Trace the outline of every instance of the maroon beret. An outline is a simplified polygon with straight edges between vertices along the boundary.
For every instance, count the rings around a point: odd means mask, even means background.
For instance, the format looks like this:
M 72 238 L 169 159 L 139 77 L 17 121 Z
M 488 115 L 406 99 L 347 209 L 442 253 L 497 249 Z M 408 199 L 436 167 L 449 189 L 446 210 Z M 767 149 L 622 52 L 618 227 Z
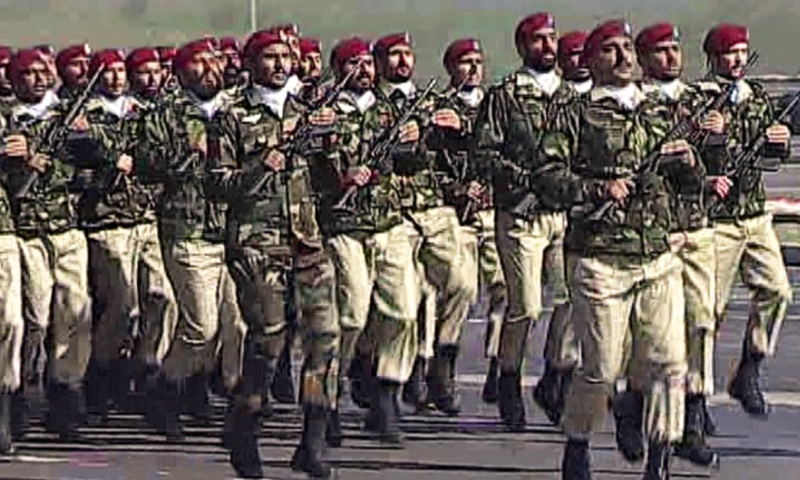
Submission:
M 202 39 L 194 40 L 182 46 L 177 50 L 173 63 L 173 67 L 175 71 L 183 70 L 195 55 L 202 53 L 209 53 L 216 54 L 216 50 L 212 41 L 208 38 L 204 38 Z
M 584 45 L 588 36 L 588 33 L 581 31 L 572 31 L 561 36 L 558 41 L 558 54 L 569 55 L 580 53 L 584 50 Z
M 263 30 L 254 33 L 249 37 L 245 45 L 243 55 L 245 59 L 249 59 L 253 56 L 260 52 L 265 48 L 275 44 L 288 44 L 288 35 L 282 30 L 270 31 L 272 30 Z
M 298 25 L 294 23 L 286 23 L 272 26 L 266 30 L 269 33 L 279 33 L 281 32 L 285 34 L 297 37 L 300 34 Z
M 60 51 L 56 58 L 56 64 L 59 74 L 62 75 L 64 70 L 69 63 L 76 58 L 81 57 L 91 57 L 92 51 L 88 44 L 84 43 L 85 44 L 72 45 Z
M 646 28 L 639 33 L 636 38 L 635 43 L 637 51 L 646 51 L 652 48 L 659 43 L 669 41 L 680 42 L 680 33 L 678 29 L 670 23 L 665 22 L 652 25 Z
M 106 68 L 115 63 L 125 63 L 125 55 L 123 51 L 118 49 L 106 49 L 98 52 L 93 55 L 89 66 L 89 76 L 93 76 L 101 67 Z
M 607 40 L 616 37 L 632 37 L 632 30 L 630 24 L 623 20 L 611 20 L 597 26 L 588 36 L 584 46 L 584 50 L 582 56 L 582 61 L 586 62 L 595 56 L 598 52 L 602 44 Z
M 343 65 L 352 59 L 364 55 L 372 55 L 372 46 L 368 41 L 358 37 L 353 37 L 339 41 L 331 52 L 331 56 L 330 61 L 331 67 L 337 71 L 341 71 Z
M 219 49 L 224 51 L 225 50 L 236 50 L 237 52 L 241 49 L 239 42 L 236 38 L 228 36 L 230 37 L 224 37 L 219 40 Z
M 448 70 L 454 66 L 462 56 L 468 53 L 479 52 L 483 51 L 482 47 L 479 41 L 471 38 L 459 39 L 452 42 L 445 51 L 443 58 L 443 65 Z
M 161 62 L 172 62 L 177 54 L 177 48 L 168 46 L 163 46 L 157 48 L 158 53 L 161 60 Z
M 146 63 L 153 62 L 159 62 L 160 64 L 161 59 L 157 49 L 149 47 L 142 47 L 134 50 L 128 55 L 125 62 L 127 71 L 131 73 L 136 71 L 141 66 Z
M 46 63 L 45 55 L 36 49 L 23 49 L 18 51 L 11 56 L 8 72 L 9 79 L 14 83 L 18 82 L 22 72 L 28 69 L 33 64 L 37 62 Z
M 12 48 L 8 46 L 0 46 L 0 63 L 4 63 L 9 62 L 12 56 L 13 52 Z
M 313 38 L 305 37 L 301 37 L 300 40 L 300 46 L 301 56 L 305 56 L 311 53 L 321 53 L 321 44 L 319 40 Z
M 396 46 L 401 45 L 413 47 L 413 41 L 409 33 L 405 32 L 401 32 L 384 36 L 376 41 L 373 46 L 373 50 L 376 57 L 382 58 L 387 56 L 390 49 Z
M 539 30 L 547 28 L 550 29 L 555 29 L 555 20 L 552 14 L 545 12 L 540 12 L 528 16 L 522 19 L 518 24 L 515 31 L 515 42 L 518 46 L 530 37 L 534 33 Z
M 721 24 L 709 31 L 704 42 L 704 50 L 707 54 L 722 53 L 729 51 L 736 44 L 749 42 L 749 33 L 746 26 L 729 24 Z

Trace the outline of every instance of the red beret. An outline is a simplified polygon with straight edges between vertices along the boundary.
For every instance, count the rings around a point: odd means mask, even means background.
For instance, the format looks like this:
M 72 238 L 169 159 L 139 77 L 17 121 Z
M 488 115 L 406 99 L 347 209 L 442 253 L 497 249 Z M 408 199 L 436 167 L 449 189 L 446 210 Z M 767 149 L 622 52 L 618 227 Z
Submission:
M 612 38 L 621 36 L 628 37 L 632 37 L 632 30 L 630 24 L 622 20 L 611 20 L 596 27 L 588 36 L 584 46 L 584 49 L 581 60 L 585 62 L 594 57 L 599 50 L 600 46 L 607 40 Z
M 382 37 L 376 41 L 373 47 L 374 54 L 378 57 L 385 57 L 391 48 L 399 45 L 403 45 L 411 47 L 413 46 L 412 37 L 406 32 L 392 34 Z
M 9 62 L 12 56 L 13 52 L 12 48 L 8 46 L 0 46 L 0 63 L 4 63 Z
M 300 46 L 301 56 L 304 56 L 310 53 L 321 53 L 321 44 L 319 40 L 313 38 L 305 37 L 301 37 L 300 40 Z
M 19 79 L 20 74 L 27 69 L 33 64 L 37 62 L 46 63 L 46 60 L 44 56 L 39 50 L 33 49 L 24 49 L 18 51 L 12 55 L 8 69 L 8 75 L 10 80 L 15 84 Z
M 641 31 L 636 37 L 635 44 L 637 51 L 646 51 L 652 48 L 659 43 L 669 41 L 680 42 L 680 32 L 673 24 L 664 22 L 650 26 Z
M 223 50 L 228 50 L 232 49 L 238 52 L 241 48 L 239 42 L 236 38 L 232 37 L 224 37 L 219 40 L 219 49 L 225 51 Z
M 212 41 L 208 38 L 203 38 L 188 43 L 179 48 L 173 61 L 173 69 L 176 71 L 183 70 L 195 55 L 202 53 L 216 53 L 216 50 Z
M 588 33 L 581 31 L 572 31 L 561 36 L 558 41 L 558 50 L 559 54 L 570 55 L 577 53 L 581 53 L 584 49 L 584 45 L 588 36 Z
M 331 67 L 337 71 L 341 71 L 343 65 L 352 59 L 359 56 L 372 54 L 372 47 L 368 41 L 358 37 L 354 37 L 342 40 L 335 46 L 331 52 L 331 56 L 330 61 Z
M 468 53 L 479 52 L 483 52 L 482 47 L 479 41 L 475 39 L 470 38 L 468 39 L 461 39 L 453 41 L 447 48 L 443 57 L 443 64 L 445 68 L 449 70 L 464 55 Z
M 705 39 L 704 46 L 704 50 L 707 54 L 722 53 L 729 51 L 736 44 L 749 42 L 749 33 L 746 26 L 729 24 L 721 24 L 709 31 Z
M 34 47 L 34 48 L 42 53 L 47 56 L 52 57 L 56 54 L 56 50 L 54 46 L 47 44 L 41 44 Z
M 102 67 L 106 68 L 115 63 L 125 63 L 125 56 L 123 51 L 116 49 L 105 49 L 94 54 L 89 65 L 89 76 L 92 76 Z
M 166 46 L 162 46 L 157 49 L 160 58 L 162 62 L 172 62 L 177 54 L 177 49 L 173 47 Z
M 146 63 L 153 62 L 160 62 L 161 60 L 157 49 L 149 47 L 143 47 L 134 50 L 128 55 L 125 61 L 127 71 L 130 73 L 134 72 L 141 66 Z
M 520 45 L 536 31 L 546 28 L 553 29 L 555 28 L 555 21 L 552 14 L 545 12 L 540 12 L 523 18 L 518 24 L 515 33 L 515 44 Z
M 293 23 L 288 23 L 284 24 L 275 25 L 266 30 L 269 33 L 278 33 L 282 32 L 285 34 L 295 36 L 299 36 L 299 28 L 297 24 Z
M 288 44 L 288 39 L 287 34 L 280 30 L 273 32 L 268 30 L 266 31 L 262 30 L 254 33 L 249 37 L 245 45 L 243 55 L 245 59 L 249 59 L 254 55 L 260 52 L 265 48 L 275 44 Z
M 59 74 L 63 76 L 63 71 L 70 62 L 76 58 L 81 57 L 91 57 L 92 51 L 88 44 L 84 43 L 67 47 L 59 52 L 56 58 L 56 64 Z

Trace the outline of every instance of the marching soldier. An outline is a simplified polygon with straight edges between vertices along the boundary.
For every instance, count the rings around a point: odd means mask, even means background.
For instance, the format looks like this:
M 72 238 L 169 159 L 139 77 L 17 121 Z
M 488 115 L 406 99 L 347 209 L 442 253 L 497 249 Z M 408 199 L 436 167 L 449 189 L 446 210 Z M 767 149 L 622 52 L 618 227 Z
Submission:
M 69 104 L 80 94 L 88 83 L 89 79 L 88 72 L 90 59 L 92 51 L 88 44 L 83 43 L 70 46 L 62 50 L 57 54 L 55 62 L 59 78 L 61 79 L 62 84 L 57 93 L 59 99 Z
M 762 158 L 787 158 L 790 153 L 790 131 L 785 125 L 777 124 L 774 111 L 764 87 L 740 76 L 749 56 L 749 35 L 745 26 L 723 24 L 712 29 L 706 37 L 704 47 L 710 68 L 710 75 L 697 85 L 712 98 L 719 96 L 726 85 L 735 81 L 735 88 L 722 110 L 731 156 L 721 158 L 728 161 L 713 162 L 708 166 L 714 192 L 723 199 L 712 206 L 711 217 L 715 224 L 716 266 L 716 292 L 715 315 L 718 325 L 724 322 L 727 312 L 727 302 L 737 271 L 753 295 L 739 365 L 728 385 L 728 393 L 738 401 L 747 413 L 756 417 L 767 417 L 769 408 L 759 385 L 760 368 L 764 358 L 773 354 L 777 343 L 779 330 L 792 295 L 778 240 L 772 225 L 771 216 L 764 209 L 766 193 L 763 175 L 758 168 L 751 168 L 743 178 L 731 178 L 726 176 L 732 167 L 730 159 L 745 149 L 762 131 L 768 136 L 764 150 L 756 153 Z
M 73 441 L 79 438 L 81 388 L 89 358 L 91 334 L 91 315 L 88 288 L 88 250 L 85 236 L 78 228 L 78 217 L 74 207 L 77 193 L 73 188 L 75 161 L 65 150 L 50 157 L 47 150 L 55 146 L 45 144 L 50 129 L 62 127 L 60 106 L 48 94 L 48 67 L 42 54 L 36 50 L 20 50 L 12 58 L 8 71 L 18 100 L 7 115 L 14 134 L 7 137 L 7 157 L 2 162 L 20 246 L 21 263 L 24 282 L 22 291 L 26 329 L 23 350 L 23 393 L 29 395 L 34 393 L 45 372 L 43 350 L 47 346 L 47 392 L 50 408 L 47 426 L 64 441 Z M 21 403 L 19 413 L 24 416 L 26 406 Z
M 204 171 L 208 153 L 206 141 L 208 126 L 231 101 L 222 91 L 222 73 L 216 50 L 207 38 L 185 44 L 175 57 L 174 67 L 181 86 L 170 102 L 159 102 L 156 108 L 145 113 L 137 133 L 134 170 L 146 183 L 161 183 L 163 187 L 158 215 L 158 227 L 166 269 L 178 301 L 180 315 L 172 347 L 164 361 L 160 389 L 163 402 L 153 413 L 157 429 L 165 433 L 169 442 L 183 439 L 179 417 L 182 400 L 187 399 L 189 412 L 202 421 L 209 416 L 208 381 L 217 366 L 218 351 L 222 356 L 222 374 L 226 387 L 230 388 L 240 377 L 241 347 L 244 329 L 237 303 L 236 288 L 225 262 L 225 205 L 206 190 Z
M 157 49 L 148 47 L 142 47 L 134 50 L 127 56 L 125 61 L 127 76 L 130 86 L 130 95 L 140 104 L 146 109 L 154 108 L 157 100 L 163 79 L 166 73 L 163 68 L 160 61 L 161 59 Z
M 548 13 L 538 13 L 522 19 L 516 30 L 515 41 L 524 65 L 490 90 L 484 102 L 476 127 L 478 159 L 484 172 L 494 170 L 492 177 L 495 198 L 497 245 L 508 290 L 508 304 L 502 329 L 499 355 L 500 369 L 498 406 L 502 420 L 508 429 L 515 431 L 525 429 L 525 411 L 522 399 L 522 367 L 526 343 L 531 324 L 539 319 L 542 308 L 542 274 L 544 269 L 553 287 L 554 310 L 547 343 L 559 342 L 563 336 L 554 333 L 565 329 L 569 321 L 570 311 L 564 277 L 563 238 L 566 227 L 565 207 L 542 197 L 543 193 L 532 191 L 525 178 L 519 175 L 521 169 L 537 170 L 536 159 L 531 158 L 547 131 L 568 131 L 575 128 L 571 117 L 566 114 L 566 107 L 578 98 L 577 92 L 561 79 L 555 70 L 556 58 L 556 34 L 554 18 Z M 570 375 L 570 371 L 548 360 L 544 375 L 534 392 L 534 398 L 552 421 L 557 422 L 562 410 L 561 385 Z
M 8 68 L 13 51 L 9 46 L 0 46 L 0 109 L 6 110 L 8 106 L 14 102 L 14 94 L 12 85 L 8 73 Z
M 303 84 L 302 88 L 299 94 L 300 98 L 307 102 L 312 102 L 320 98 L 324 95 L 324 89 L 320 82 L 326 80 L 322 78 L 322 69 L 321 44 L 319 40 L 308 37 L 300 37 L 300 60 L 298 66 L 298 76 Z
M 223 74 L 224 84 L 226 89 L 244 85 L 241 73 L 242 69 L 240 54 L 240 48 L 239 41 L 233 37 L 224 37 L 220 39 L 219 44 L 224 60 L 223 65 L 224 65 Z
M 559 39 L 557 50 L 558 66 L 561 71 L 563 79 L 571 85 L 578 93 L 583 94 L 589 91 L 592 86 L 591 76 L 589 70 L 581 61 L 581 57 L 586 39 L 588 34 L 582 31 L 574 31 L 563 34 Z
M 668 480 L 671 443 L 680 440 L 683 428 L 684 379 L 686 374 L 684 308 L 680 259 L 673 253 L 670 232 L 674 228 L 671 221 L 672 195 L 668 185 L 694 169 L 695 161 L 691 148 L 683 139 L 658 146 L 673 123 L 673 113 L 668 107 L 649 101 L 633 81 L 635 54 L 630 28 L 624 21 L 610 21 L 599 26 L 588 36 L 583 55 L 592 73 L 594 86 L 584 99 L 573 106 L 573 114 L 578 114 L 579 126 L 575 137 L 551 135 L 542 142 L 544 152 L 550 163 L 549 175 L 562 175 L 560 197 L 584 207 L 571 215 L 567 240 L 571 251 L 579 252 L 573 282 L 573 323 L 583 354 L 566 401 L 564 427 L 568 440 L 561 465 L 564 480 L 591 479 L 590 436 L 602 424 L 610 395 L 621 372 L 625 335 L 632 330 L 634 362 L 644 367 L 636 371 L 645 396 L 646 432 L 649 442 L 645 480 Z M 664 157 L 658 168 L 648 169 L 646 177 L 641 171 L 654 151 Z M 571 162 L 571 174 L 560 166 Z
M 163 73 L 162 78 L 162 88 L 164 92 L 168 94 L 176 92 L 180 87 L 179 83 L 173 68 L 173 63 L 177 52 L 176 48 L 168 46 L 162 46 L 157 49 L 158 51 Z
M 288 276 L 292 275 L 300 314 L 300 333 L 304 341 L 305 359 L 301 381 L 304 418 L 302 439 L 292 458 L 292 468 L 316 478 L 328 478 L 331 469 L 323 460 L 326 425 L 338 397 L 339 326 L 336 320 L 334 269 L 322 247 L 311 190 L 308 164 L 319 153 L 318 140 L 325 149 L 326 138 L 313 135 L 311 140 L 295 137 L 310 121 L 311 129 L 332 125 L 336 117 L 330 109 L 308 112 L 289 90 L 288 80 L 291 70 L 291 52 L 286 35 L 279 33 L 256 32 L 245 45 L 245 62 L 253 83 L 219 120 L 219 130 L 209 138 L 210 158 L 209 172 L 216 194 L 229 202 L 228 249 L 231 272 L 237 284 L 243 316 L 248 326 L 242 379 L 235 391 L 232 414 L 229 419 L 231 461 L 238 474 L 250 478 L 260 478 L 261 468 L 257 439 L 262 392 L 271 383 L 284 343 L 285 330 L 284 299 Z

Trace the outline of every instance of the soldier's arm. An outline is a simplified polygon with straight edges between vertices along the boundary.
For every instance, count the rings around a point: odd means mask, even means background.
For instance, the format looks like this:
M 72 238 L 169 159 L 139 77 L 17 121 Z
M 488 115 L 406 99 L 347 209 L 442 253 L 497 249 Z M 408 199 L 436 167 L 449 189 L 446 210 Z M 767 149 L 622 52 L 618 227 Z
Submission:
M 786 120 L 775 117 L 779 114 L 776 109 L 763 86 L 758 85 L 757 90 L 759 95 L 767 106 L 767 110 L 763 118 L 764 124 L 762 128 L 768 128 L 774 125 L 781 125 L 787 127 L 791 135 L 791 126 L 787 123 L 778 123 Z M 767 158 L 775 158 L 784 161 L 791 156 L 791 140 L 784 143 L 777 143 L 767 142 L 762 152 L 763 156 Z
M 502 86 L 495 86 L 489 90 L 480 108 L 474 127 L 473 151 L 474 165 L 474 175 L 490 183 L 495 169 L 501 168 L 501 160 L 504 156 L 505 152 L 506 135 L 508 120 L 508 100 Z
M 175 126 L 177 119 L 171 109 L 163 107 L 149 112 L 138 122 L 137 135 L 139 140 L 136 144 L 134 149 L 136 162 L 135 169 L 139 176 L 153 182 L 163 182 L 169 178 L 171 164 L 185 155 L 185 141 L 178 136 Z

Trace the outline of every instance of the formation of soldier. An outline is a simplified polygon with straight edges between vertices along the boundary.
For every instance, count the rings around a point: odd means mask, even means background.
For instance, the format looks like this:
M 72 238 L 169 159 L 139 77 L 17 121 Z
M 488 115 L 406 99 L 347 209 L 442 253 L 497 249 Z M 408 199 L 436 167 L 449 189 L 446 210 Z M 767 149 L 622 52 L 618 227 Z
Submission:
M 789 156 L 790 132 L 760 85 L 746 78 L 750 42 L 746 27 L 726 24 L 710 29 L 704 45 L 710 74 L 698 82 L 684 83 L 679 32 L 671 23 L 652 25 L 634 36 L 628 23 L 610 20 L 587 32 L 558 35 L 552 14 L 538 13 L 521 19 L 514 36 L 521 67 L 485 91 L 483 50 L 478 39 L 456 39 L 443 54 L 448 86 L 416 85 L 414 44 L 408 33 L 392 34 L 371 42 L 356 36 L 338 41 L 324 70 L 320 42 L 300 36 L 292 24 L 253 33 L 241 48 L 235 39 L 202 38 L 176 48 L 90 51 L 89 47 L 0 49 L 0 113 L 3 141 L 0 163 L 0 454 L 10 455 L 35 418 L 63 441 L 83 441 L 82 425 L 105 423 L 111 408 L 142 413 L 150 427 L 172 442 L 183 441 L 182 415 L 209 421 L 211 391 L 227 399 L 223 444 L 239 477 L 262 478 L 258 441 L 261 419 L 270 414 L 270 400 L 294 401 L 290 354 L 295 335 L 303 346 L 299 398 L 304 433 L 290 465 L 317 479 L 331 476 L 323 452 L 344 442 L 338 407 L 344 390 L 366 414 L 363 427 L 384 444 L 402 446 L 399 399 L 415 408 L 460 414 L 455 378 L 463 323 L 482 289 L 489 300 L 486 347 L 489 365 L 482 399 L 496 405 L 508 431 L 525 429 L 522 377 L 528 333 L 541 316 L 543 283 L 550 283 L 554 307 L 547 334 L 544 375 L 533 391 L 534 400 L 567 435 L 562 472 L 564 480 L 592 479 L 590 438 L 610 407 L 615 417 L 619 450 L 631 463 L 646 460 L 645 480 L 668 479 L 671 453 L 708 467 L 719 460 L 705 438 L 715 430 L 706 401 L 713 392 L 713 345 L 736 271 L 753 294 L 740 362 L 727 390 L 750 416 L 765 417 L 769 409 L 759 385 L 760 364 L 772 353 L 792 293 L 765 201 L 763 171 Z M 633 75 L 637 60 L 644 78 Z

